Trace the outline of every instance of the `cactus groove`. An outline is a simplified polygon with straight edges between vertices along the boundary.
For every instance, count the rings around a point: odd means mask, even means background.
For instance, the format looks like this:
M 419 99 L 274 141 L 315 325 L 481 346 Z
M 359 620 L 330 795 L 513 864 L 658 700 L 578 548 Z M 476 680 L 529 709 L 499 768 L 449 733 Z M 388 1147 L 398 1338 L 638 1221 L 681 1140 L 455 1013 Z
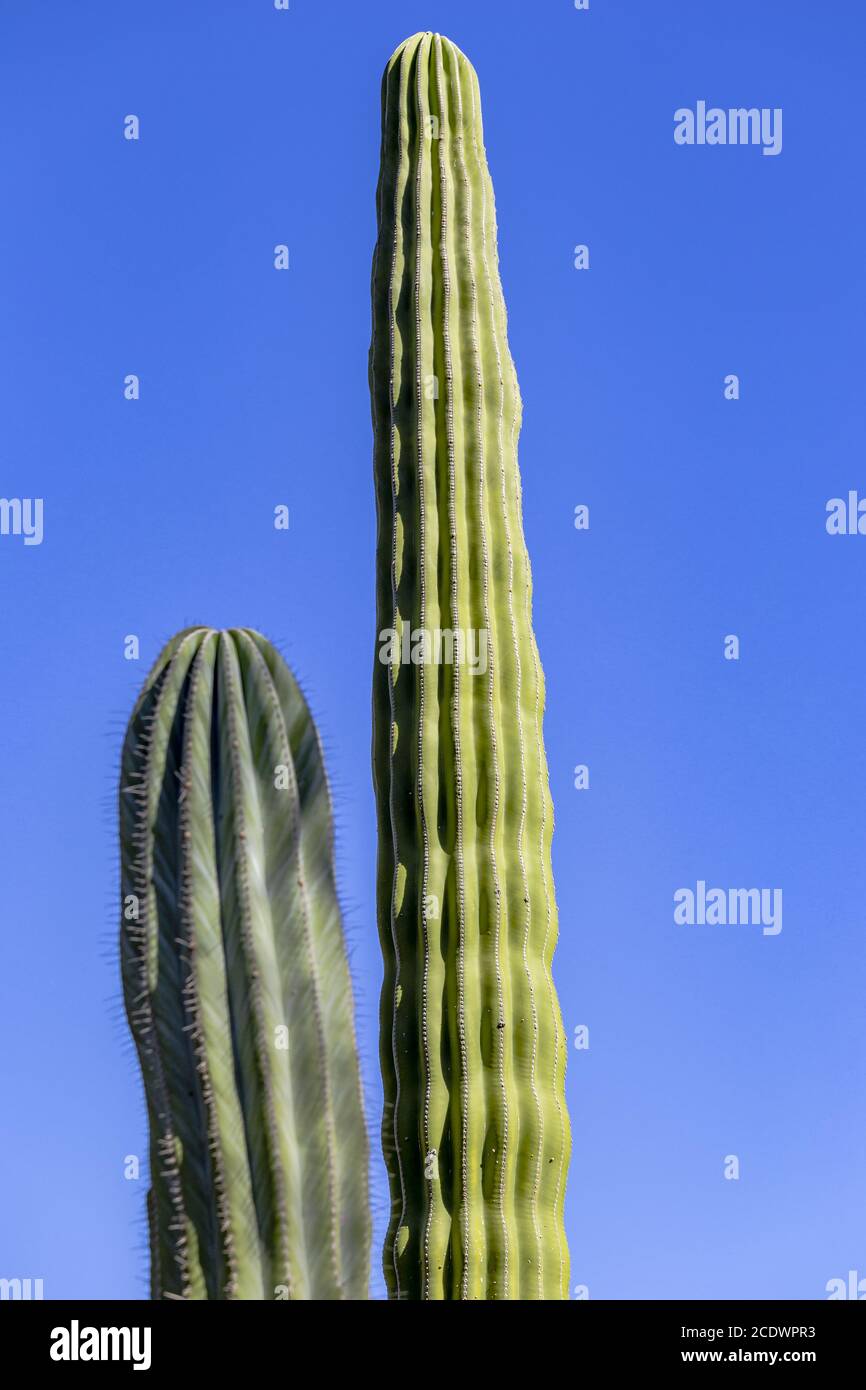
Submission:
M 391 1185 L 392 1215 L 383 1259 L 389 1295 L 401 1299 L 564 1299 L 570 1278 L 562 1212 L 570 1141 L 564 1096 L 565 1040 L 550 967 L 558 928 L 550 856 L 553 819 L 542 733 L 544 682 L 532 629 L 530 569 L 523 534 L 517 452 L 521 407 L 499 276 L 494 198 L 484 150 L 477 76 L 467 58 L 446 38 L 425 32 L 405 41 L 390 60 L 383 79 L 381 169 L 377 196 L 378 236 L 372 275 L 373 327 L 370 362 L 378 525 L 373 759 L 379 823 L 378 915 L 385 966 L 381 1019 L 385 1102 L 383 1141 Z M 481 634 L 484 668 L 427 659 L 436 634 Z M 409 641 L 419 658 L 405 662 Z
M 273 647 L 255 631 L 190 628 L 171 640 L 152 669 L 132 715 L 123 749 L 120 800 L 123 911 L 121 957 L 125 1003 L 143 1074 L 150 1129 L 151 1187 L 148 1198 L 153 1299 L 366 1299 L 369 1240 L 367 1145 L 355 1048 L 350 980 L 334 880 L 331 810 L 320 745 L 308 708 L 290 672 Z

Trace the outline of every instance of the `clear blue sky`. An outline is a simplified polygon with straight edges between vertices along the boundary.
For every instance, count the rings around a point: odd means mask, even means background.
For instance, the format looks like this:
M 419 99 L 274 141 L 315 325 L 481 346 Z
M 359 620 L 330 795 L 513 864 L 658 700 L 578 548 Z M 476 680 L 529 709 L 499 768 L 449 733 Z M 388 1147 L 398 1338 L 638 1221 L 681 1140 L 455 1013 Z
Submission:
M 46 1297 L 145 1297 L 144 1185 L 123 1180 L 123 1155 L 145 1152 L 144 1104 L 122 1017 L 115 955 L 117 874 L 113 803 L 120 735 L 137 689 L 164 639 L 187 623 L 254 625 L 278 641 L 304 684 L 324 734 L 338 810 L 340 878 L 348 908 L 373 1130 L 378 1126 L 376 1007 L 380 970 L 374 915 L 374 818 L 368 755 L 375 527 L 366 364 L 381 70 L 394 46 L 419 28 L 447 33 L 480 72 L 511 335 L 526 408 L 521 459 L 538 637 L 548 682 L 546 736 L 556 814 L 554 857 L 562 929 L 555 970 L 567 1029 L 590 1027 L 589 1051 L 570 1050 L 568 1089 L 575 1144 L 567 1208 L 573 1275 L 596 1298 L 822 1298 L 827 1280 L 866 1268 L 866 968 L 866 662 L 863 651 L 866 538 L 826 535 L 825 502 L 865 485 L 863 398 L 863 6 L 784 0 L 590 2 L 482 0 L 293 0 L 287 14 L 263 0 L 7 3 L 0 19 L 3 218 L 0 226 L 2 497 L 44 497 L 43 545 L 0 536 L 0 1056 L 0 1276 L 44 1277 Z M 674 145 L 674 110 L 699 102 L 784 109 L 783 152 Z M 784 928 L 676 926 L 672 893 L 701 879 L 711 886 L 782 888 Z M 291 270 L 273 270 L 274 244 L 290 245 Z M 573 270 L 574 244 L 590 245 L 590 271 Z M 276 504 L 291 507 L 289 533 L 271 527 Z M 123 637 L 140 636 L 141 661 L 123 660 Z M 141 400 L 123 400 L 126 374 L 141 376 Z M 575 504 L 590 505 L 590 531 L 574 531 Z M 572 788 L 575 764 L 590 765 L 590 790 Z M 740 636 L 740 661 L 723 660 L 723 638 Z M 726 374 L 741 376 L 741 399 L 724 400 Z M 140 141 L 122 138 L 127 114 L 140 117 Z M 723 1178 L 727 1154 L 739 1156 L 740 1180 Z

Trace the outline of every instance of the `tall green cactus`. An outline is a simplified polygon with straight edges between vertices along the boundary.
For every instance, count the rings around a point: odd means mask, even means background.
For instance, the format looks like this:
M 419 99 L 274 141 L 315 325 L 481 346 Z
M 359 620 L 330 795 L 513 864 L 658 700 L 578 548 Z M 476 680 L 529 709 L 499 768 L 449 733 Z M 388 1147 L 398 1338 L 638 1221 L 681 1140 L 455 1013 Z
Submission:
M 385 965 L 381 1012 L 385 1112 L 383 1135 L 393 1203 L 383 1265 L 390 1295 L 407 1299 L 559 1299 L 568 1297 L 568 1256 L 563 1227 L 563 1201 L 570 1142 L 564 1095 L 565 1041 L 550 967 L 558 927 L 549 853 L 553 820 L 541 726 L 545 690 L 531 623 L 531 576 L 523 537 L 517 445 L 521 409 L 498 270 L 494 196 L 484 153 L 477 77 L 466 57 L 444 37 L 427 33 L 410 38 L 394 54 L 383 77 L 383 124 L 370 362 L 378 517 L 377 638 L 374 684 L 374 773 L 379 819 L 378 913 Z
M 125 1002 L 143 1073 L 150 1128 L 151 1297 L 161 1299 L 365 1299 L 369 1248 L 366 1136 L 354 1039 L 351 987 L 334 881 L 331 810 L 320 746 L 308 708 L 291 674 L 273 647 L 254 631 L 192 628 L 177 635 L 159 656 L 133 712 L 123 750 L 120 800 L 123 912 L 121 955 Z

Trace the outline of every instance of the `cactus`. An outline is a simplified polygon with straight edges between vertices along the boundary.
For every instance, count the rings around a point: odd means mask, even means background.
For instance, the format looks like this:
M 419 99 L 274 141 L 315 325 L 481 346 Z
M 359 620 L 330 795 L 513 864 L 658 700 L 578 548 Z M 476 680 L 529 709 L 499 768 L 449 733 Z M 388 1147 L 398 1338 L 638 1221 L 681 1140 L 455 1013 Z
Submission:
M 308 708 L 284 661 L 258 633 L 248 630 L 216 631 L 199 627 L 183 631 L 168 644 L 152 669 L 133 713 L 123 747 L 120 804 L 123 911 L 121 958 L 125 1003 L 143 1074 L 150 1130 L 149 1217 L 153 1299 L 365 1299 L 369 1246 L 366 1136 L 354 1043 L 351 987 L 334 880 L 331 811 L 320 746 Z
M 379 830 L 378 915 L 385 966 L 381 1016 L 385 1103 L 383 1139 L 393 1204 L 383 1263 L 390 1297 L 409 1299 L 560 1299 L 568 1296 L 568 1255 L 562 1222 L 570 1139 L 564 1096 L 565 1040 L 550 968 L 557 929 L 550 851 L 553 821 L 541 727 L 545 689 L 531 622 L 531 579 L 523 535 L 517 445 L 521 408 L 499 276 L 493 191 L 484 153 L 477 76 L 466 58 L 447 38 L 427 33 L 406 40 L 390 60 L 383 79 L 381 170 L 377 194 L 378 236 L 372 275 L 373 325 L 370 364 L 378 525 L 373 759 Z

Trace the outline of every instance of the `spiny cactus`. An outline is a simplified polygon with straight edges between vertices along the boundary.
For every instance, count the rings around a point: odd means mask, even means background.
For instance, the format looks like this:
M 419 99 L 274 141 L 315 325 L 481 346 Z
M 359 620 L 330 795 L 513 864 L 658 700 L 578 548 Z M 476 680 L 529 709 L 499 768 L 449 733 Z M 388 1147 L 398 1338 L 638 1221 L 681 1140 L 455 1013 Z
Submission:
M 568 1296 L 568 1258 L 563 1225 L 563 1202 L 570 1143 L 564 1096 L 565 1042 L 550 967 L 558 927 L 549 854 L 553 821 L 541 727 L 545 688 L 531 625 L 531 578 L 523 536 L 517 446 L 521 407 L 499 277 L 493 192 L 484 153 L 477 77 L 466 57 L 446 38 L 426 32 L 398 48 L 385 71 L 370 365 L 377 499 L 377 647 L 374 682 L 374 774 L 379 820 L 378 912 L 385 967 L 381 1014 L 385 1111 L 383 1135 L 393 1208 L 383 1264 L 390 1294 L 403 1299 L 560 1299 Z
M 123 912 L 121 955 L 125 1004 L 143 1072 L 150 1129 L 150 1196 L 151 1296 L 156 1299 L 365 1299 L 369 1248 L 366 1137 L 354 1040 L 351 987 L 334 881 L 331 810 L 320 746 L 308 708 L 290 672 L 273 647 L 255 631 L 191 628 L 177 635 L 159 656 L 133 712 L 123 750 L 120 798 Z

